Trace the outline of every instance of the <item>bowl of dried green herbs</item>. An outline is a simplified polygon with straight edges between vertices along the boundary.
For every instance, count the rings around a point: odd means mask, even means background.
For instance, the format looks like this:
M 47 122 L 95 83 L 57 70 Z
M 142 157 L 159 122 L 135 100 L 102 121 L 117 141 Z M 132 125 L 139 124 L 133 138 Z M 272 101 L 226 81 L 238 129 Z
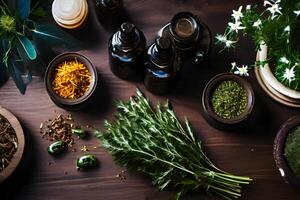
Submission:
M 207 121 L 212 125 L 217 128 L 225 129 L 229 128 L 235 128 L 244 125 L 249 118 L 252 112 L 254 105 L 255 100 L 255 96 L 252 88 L 249 82 L 243 78 L 234 74 L 228 73 L 222 73 L 213 77 L 207 84 L 203 92 L 202 97 L 203 114 Z
M 278 132 L 274 142 L 274 148 L 273 152 L 276 165 L 282 177 L 286 182 L 291 184 L 299 188 L 300 188 L 300 144 L 300 118 L 298 115 L 287 120 L 281 127 Z
M 0 108 L 0 183 L 7 179 L 16 169 L 20 162 L 24 151 L 25 143 L 25 139 L 23 130 L 19 122 L 15 116 L 7 110 L 1 107 Z

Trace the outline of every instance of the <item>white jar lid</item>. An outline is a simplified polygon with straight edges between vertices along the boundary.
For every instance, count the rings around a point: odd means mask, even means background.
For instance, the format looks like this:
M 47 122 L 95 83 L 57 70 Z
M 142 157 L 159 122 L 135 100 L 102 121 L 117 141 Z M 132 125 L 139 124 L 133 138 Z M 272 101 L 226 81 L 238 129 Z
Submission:
M 52 14 L 55 21 L 61 26 L 65 28 L 71 29 L 79 27 L 85 20 L 87 16 L 88 12 L 88 6 L 86 0 L 54 0 L 52 6 Z

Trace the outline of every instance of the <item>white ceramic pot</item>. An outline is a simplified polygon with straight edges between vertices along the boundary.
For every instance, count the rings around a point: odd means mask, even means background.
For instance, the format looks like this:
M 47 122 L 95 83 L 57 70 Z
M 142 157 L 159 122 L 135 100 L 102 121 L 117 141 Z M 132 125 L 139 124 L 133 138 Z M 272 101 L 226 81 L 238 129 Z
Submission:
M 280 82 L 277 80 L 273 73 L 268 64 L 267 64 L 263 67 L 256 67 L 255 71 L 258 82 L 266 93 L 275 100 L 285 105 L 292 107 L 300 107 L 300 91 L 294 90 L 285 86 Z M 260 49 L 261 50 L 257 52 L 257 61 L 263 61 L 267 60 L 267 51 L 268 49 L 266 45 L 261 45 Z

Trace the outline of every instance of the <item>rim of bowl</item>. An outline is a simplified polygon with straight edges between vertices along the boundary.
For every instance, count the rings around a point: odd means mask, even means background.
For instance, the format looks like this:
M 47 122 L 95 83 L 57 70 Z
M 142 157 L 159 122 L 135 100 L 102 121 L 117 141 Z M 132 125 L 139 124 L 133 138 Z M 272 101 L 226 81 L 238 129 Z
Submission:
M 53 101 L 57 104 L 65 105 L 69 106 L 81 104 L 82 103 L 89 99 L 94 93 L 96 89 L 98 81 L 98 76 L 97 71 L 95 67 L 89 59 L 85 56 L 79 53 L 73 52 L 66 52 L 68 53 L 63 53 L 55 57 L 49 64 L 46 71 L 45 76 L 45 83 L 48 94 Z M 75 60 L 75 58 L 86 66 L 89 71 L 90 72 L 93 79 L 89 87 L 88 91 L 86 91 L 84 95 L 77 99 L 72 100 L 61 97 L 54 92 L 52 86 L 52 78 L 53 72 L 57 66 L 59 64 L 67 60 Z
M 254 106 L 255 100 L 255 96 L 252 87 L 248 81 L 238 76 L 231 73 L 220 73 L 222 74 L 218 74 L 212 78 L 210 80 L 205 87 L 205 88 L 202 95 L 202 102 L 204 110 L 209 116 L 210 117 L 221 123 L 231 125 L 241 122 L 249 117 L 252 112 Z M 211 95 L 214 91 L 217 86 L 224 81 L 226 81 L 229 80 L 236 82 L 242 87 L 243 87 L 246 92 L 248 98 L 248 102 L 244 112 L 238 116 L 234 118 L 230 119 L 225 119 L 217 115 L 213 110 L 211 103 Z
M 16 117 L 11 112 L 4 108 L 0 106 L 0 114 L 7 119 L 15 131 L 17 139 L 18 139 L 18 146 L 17 150 L 14 155 L 11 161 L 7 167 L 3 169 L 0 173 L 0 183 L 2 182 L 11 176 L 16 169 L 20 163 L 24 153 L 25 147 L 25 138 L 23 129 L 20 123 Z
M 291 130 L 299 126 L 300 126 L 300 117 L 298 116 L 294 116 L 282 124 L 278 132 L 274 141 L 274 143 L 273 154 L 276 165 L 280 173 L 280 174 L 285 181 L 294 185 L 298 187 L 300 187 L 300 178 L 297 178 L 292 171 L 285 157 L 284 152 L 285 144 L 287 136 L 289 135 Z

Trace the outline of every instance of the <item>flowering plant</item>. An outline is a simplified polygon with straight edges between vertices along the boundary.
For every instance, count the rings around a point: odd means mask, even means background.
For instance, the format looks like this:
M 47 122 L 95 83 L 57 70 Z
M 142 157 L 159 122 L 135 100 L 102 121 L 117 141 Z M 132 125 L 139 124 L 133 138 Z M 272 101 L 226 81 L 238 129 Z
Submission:
M 33 39 L 42 39 L 49 44 L 57 43 L 60 45 L 71 42 L 72 38 L 55 26 L 51 25 L 42 25 L 32 20 L 46 15 L 46 11 L 42 9 L 39 5 L 41 1 L 37 0 L 36 3 L 31 5 L 31 0 L 0 0 L 0 67 L 4 68 L 10 75 L 21 93 L 24 94 L 26 89 L 26 83 L 30 82 L 32 78 L 31 72 L 32 66 L 36 64 L 38 60 L 38 54 L 36 48 L 33 43 Z
M 241 5 L 238 10 L 234 10 L 231 16 L 233 21 L 229 22 L 224 34 L 216 34 L 217 44 L 225 45 L 223 49 L 234 48 L 239 40 L 240 35 L 246 35 L 251 36 L 255 43 L 257 50 L 260 50 L 260 46 L 264 44 L 268 46 L 268 55 L 269 59 L 264 61 L 258 61 L 255 66 L 264 67 L 265 64 L 270 62 L 275 63 L 273 71 L 275 76 L 280 82 L 289 87 L 296 90 L 300 90 L 300 42 L 299 38 L 300 30 L 300 0 L 271 0 L 263 2 L 265 8 L 262 12 L 258 12 L 257 6 L 247 5 L 245 9 Z M 232 71 L 236 74 L 248 76 L 248 66 L 237 67 L 236 63 L 232 63 Z

